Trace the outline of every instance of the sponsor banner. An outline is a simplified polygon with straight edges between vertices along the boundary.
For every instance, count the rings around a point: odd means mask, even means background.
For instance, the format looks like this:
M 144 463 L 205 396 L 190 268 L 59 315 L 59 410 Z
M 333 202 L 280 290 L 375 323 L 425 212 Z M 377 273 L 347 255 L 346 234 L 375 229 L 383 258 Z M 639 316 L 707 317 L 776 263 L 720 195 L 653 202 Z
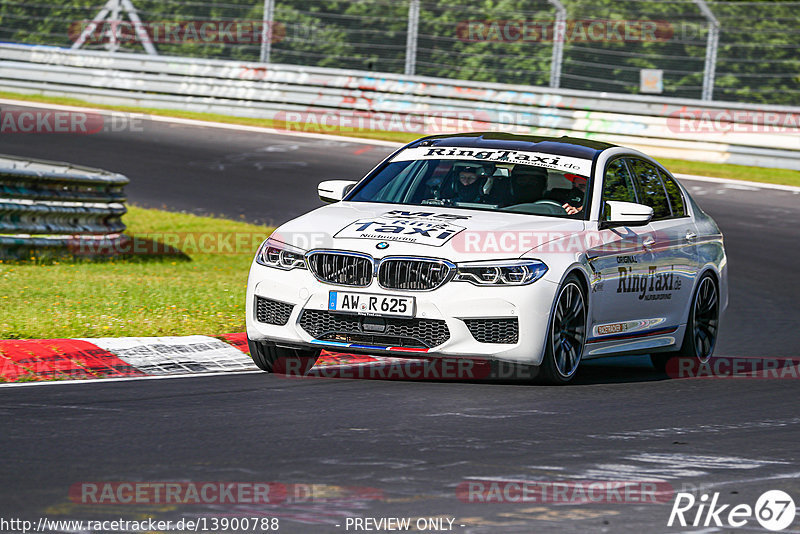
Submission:
M 585 504 L 603 503 L 608 504 L 661 504 L 671 502 L 674 492 L 673 487 L 669 483 L 658 481 L 615 481 L 601 480 L 557 481 L 495 480 L 465 480 L 456 487 L 456 494 L 461 502 L 487 504 L 511 503 Z
M 780 357 L 736 357 L 716 356 L 704 363 L 694 358 L 679 357 L 670 359 L 667 364 L 666 373 L 672 378 L 702 378 L 735 379 L 800 379 L 800 358 Z
M 664 20 L 619 20 L 597 19 L 570 19 L 562 22 L 554 20 L 539 19 L 535 20 L 472 20 L 462 21 L 457 24 L 456 33 L 459 40 L 466 42 L 500 42 L 511 43 L 562 42 L 581 43 L 604 42 L 624 43 L 643 42 L 663 42 L 671 40 L 676 32 L 671 22 Z
M 521 164 L 535 166 L 588 176 L 591 174 L 592 164 L 591 160 L 546 153 L 519 151 L 507 149 L 493 149 L 450 147 L 418 147 L 404 150 L 395 156 L 391 161 L 408 161 L 429 159 L 440 160 L 473 160 L 481 162 L 512 164 Z
M 197 335 L 178 337 L 158 337 L 96 338 L 87 340 L 106 350 L 115 354 L 144 373 L 149 375 L 256 370 L 257 368 L 249 357 L 236 348 L 218 339 L 206 336 Z
M 610 323 L 594 326 L 594 336 L 602 336 L 641 332 L 662 324 L 666 321 L 666 318 L 654 318 L 650 319 L 646 319 L 616 323 Z

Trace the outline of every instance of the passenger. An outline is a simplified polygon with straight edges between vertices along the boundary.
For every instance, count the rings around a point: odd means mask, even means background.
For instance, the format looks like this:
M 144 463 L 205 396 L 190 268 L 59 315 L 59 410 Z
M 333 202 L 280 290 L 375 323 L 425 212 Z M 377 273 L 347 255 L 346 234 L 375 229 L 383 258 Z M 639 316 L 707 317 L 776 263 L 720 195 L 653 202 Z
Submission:
M 567 196 L 566 200 L 562 206 L 564 208 L 568 215 L 574 215 L 580 213 L 583 209 L 584 202 L 587 186 L 587 179 L 583 176 L 572 174 L 566 174 L 563 176 L 572 182 L 572 187 Z

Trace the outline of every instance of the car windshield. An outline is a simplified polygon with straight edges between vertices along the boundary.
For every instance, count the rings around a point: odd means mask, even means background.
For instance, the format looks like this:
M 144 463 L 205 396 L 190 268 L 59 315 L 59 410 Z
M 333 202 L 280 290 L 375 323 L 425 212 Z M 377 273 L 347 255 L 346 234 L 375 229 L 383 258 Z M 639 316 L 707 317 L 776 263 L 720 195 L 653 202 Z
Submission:
M 401 153 L 348 197 L 347 201 L 364 202 L 375 202 L 421 206 L 431 205 L 574 218 L 582 218 L 591 163 L 587 160 L 577 160 L 586 164 L 575 165 L 584 174 L 533 164 L 470 158 L 455 158 L 405 159 Z M 552 161 L 561 162 L 555 156 Z

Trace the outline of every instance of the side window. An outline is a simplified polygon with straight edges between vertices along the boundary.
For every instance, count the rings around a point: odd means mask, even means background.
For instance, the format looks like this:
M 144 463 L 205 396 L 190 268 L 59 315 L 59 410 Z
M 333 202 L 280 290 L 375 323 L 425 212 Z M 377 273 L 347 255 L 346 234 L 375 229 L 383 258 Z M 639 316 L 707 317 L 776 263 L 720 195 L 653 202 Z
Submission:
M 632 179 L 627 166 L 622 158 L 613 160 L 607 165 L 604 177 L 602 200 L 603 204 L 601 209 L 607 219 L 608 215 L 605 202 L 609 200 L 615 201 L 636 202 L 635 192 Z
M 603 188 L 603 201 L 611 200 L 613 201 L 636 202 L 632 180 L 623 159 L 619 158 L 609 163 L 606 169 Z
M 672 215 L 665 190 L 661 180 L 658 168 L 651 164 L 645 161 L 633 158 L 628 160 L 638 184 L 639 202 L 653 208 L 654 212 L 653 220 L 656 220 L 668 218 Z
M 684 202 L 681 190 L 675 181 L 669 176 L 662 171 L 661 175 L 673 213 L 673 217 L 681 217 L 686 215 L 685 203 Z

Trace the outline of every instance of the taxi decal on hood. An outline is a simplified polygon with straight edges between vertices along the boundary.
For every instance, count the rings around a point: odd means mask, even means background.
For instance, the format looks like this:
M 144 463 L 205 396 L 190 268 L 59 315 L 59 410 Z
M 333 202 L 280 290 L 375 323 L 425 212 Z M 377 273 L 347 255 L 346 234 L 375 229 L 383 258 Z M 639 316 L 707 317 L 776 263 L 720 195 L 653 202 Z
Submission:
M 435 220 L 415 218 L 382 216 L 374 218 L 360 219 L 347 225 L 334 235 L 335 238 L 371 239 L 385 241 L 395 241 L 434 246 L 442 246 L 466 228 L 441 220 Z

